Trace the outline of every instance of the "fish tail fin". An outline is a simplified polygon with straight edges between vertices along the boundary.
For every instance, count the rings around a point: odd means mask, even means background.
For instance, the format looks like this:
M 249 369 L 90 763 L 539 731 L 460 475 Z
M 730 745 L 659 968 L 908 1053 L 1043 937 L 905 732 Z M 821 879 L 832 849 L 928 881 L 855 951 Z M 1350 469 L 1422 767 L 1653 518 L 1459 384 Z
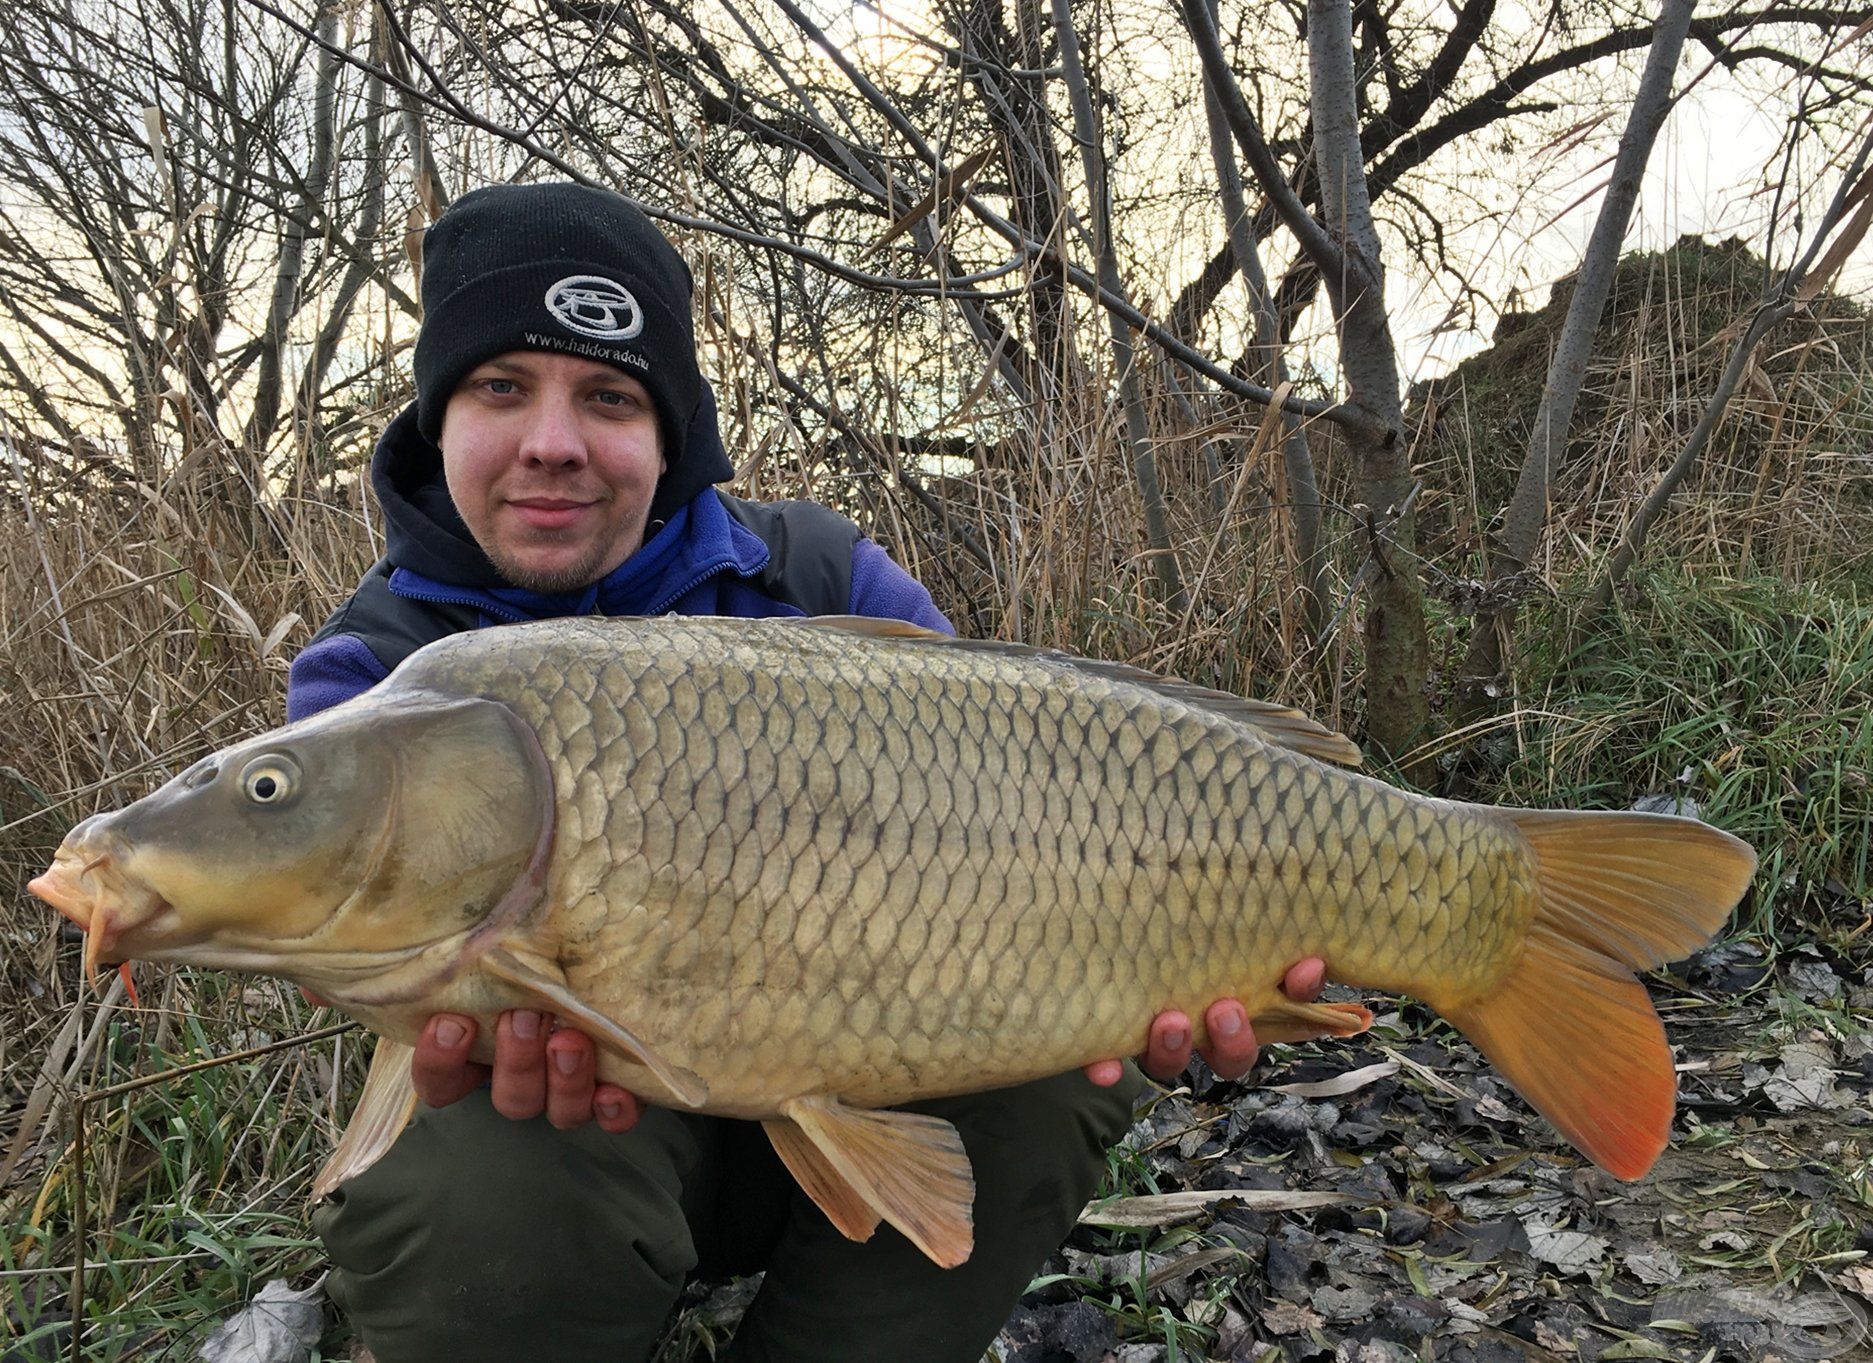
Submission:
M 1757 864 L 1753 851 L 1737 838 L 1695 820 L 1648 814 L 1505 811 L 1533 850 L 1540 899 L 1520 958 L 1489 996 L 1440 1008 L 1538 1111 L 1596 1163 L 1621 1179 L 1638 1178 L 1650 1168 L 1667 1141 L 1677 1091 L 1671 1053 L 1647 991 L 1632 973 L 1684 956 L 1715 936 L 1744 892 Z

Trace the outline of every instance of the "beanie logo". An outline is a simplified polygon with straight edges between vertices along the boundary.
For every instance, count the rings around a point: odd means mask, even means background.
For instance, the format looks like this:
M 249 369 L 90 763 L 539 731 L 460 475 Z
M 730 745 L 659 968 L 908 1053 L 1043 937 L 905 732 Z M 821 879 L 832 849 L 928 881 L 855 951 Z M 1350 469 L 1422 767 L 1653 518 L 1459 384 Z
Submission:
M 634 296 L 619 283 L 600 276 L 578 275 L 564 278 L 553 284 L 546 292 L 544 304 L 553 317 L 570 330 L 588 337 L 607 340 L 626 340 L 639 336 L 643 327 L 643 312 Z

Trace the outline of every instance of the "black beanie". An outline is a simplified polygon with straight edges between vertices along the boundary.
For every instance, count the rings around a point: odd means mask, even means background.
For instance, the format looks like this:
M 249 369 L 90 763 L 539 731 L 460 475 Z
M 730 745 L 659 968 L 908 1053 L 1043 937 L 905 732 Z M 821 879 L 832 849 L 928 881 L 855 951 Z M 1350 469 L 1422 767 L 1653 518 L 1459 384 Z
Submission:
M 421 291 L 424 314 L 414 359 L 419 430 L 439 445 L 445 407 L 462 378 L 485 361 L 512 350 L 543 350 L 584 357 L 614 366 L 644 384 L 656 406 L 671 473 L 677 471 L 702 391 L 690 310 L 692 277 L 687 264 L 642 211 L 617 193 L 573 183 L 487 186 L 460 197 L 424 234 Z

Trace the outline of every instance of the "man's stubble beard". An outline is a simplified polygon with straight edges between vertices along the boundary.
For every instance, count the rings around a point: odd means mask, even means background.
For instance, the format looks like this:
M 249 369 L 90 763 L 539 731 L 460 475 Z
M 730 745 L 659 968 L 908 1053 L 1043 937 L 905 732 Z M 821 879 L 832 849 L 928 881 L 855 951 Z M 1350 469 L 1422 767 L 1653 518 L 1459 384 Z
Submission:
M 546 571 L 528 568 L 500 549 L 488 546 L 482 546 L 494 566 L 506 582 L 525 590 L 545 595 L 556 595 L 581 590 L 591 585 L 605 575 L 604 566 L 613 549 L 612 545 L 600 544 L 592 547 L 583 558 L 564 568 Z

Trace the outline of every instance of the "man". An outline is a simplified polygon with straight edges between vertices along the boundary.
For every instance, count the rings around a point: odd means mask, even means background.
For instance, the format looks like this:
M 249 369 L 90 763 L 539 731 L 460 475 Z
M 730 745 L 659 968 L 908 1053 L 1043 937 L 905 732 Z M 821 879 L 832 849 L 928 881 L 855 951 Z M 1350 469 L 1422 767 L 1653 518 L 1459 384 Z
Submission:
M 888 1226 L 863 1245 L 845 1240 L 794 1186 L 758 1125 L 644 1107 L 617 1086 L 597 1084 L 592 1041 L 538 1013 L 515 1010 L 498 1020 L 492 1067 L 469 1063 L 475 1020 L 448 1014 L 430 1020 L 412 1072 L 425 1107 L 380 1163 L 344 1185 L 313 1216 L 334 1263 L 330 1289 L 381 1363 L 646 1359 L 683 1281 L 693 1273 L 768 1272 L 728 1357 L 777 1363 L 976 1363 L 1037 1266 L 1065 1236 L 1105 1169 L 1104 1150 L 1127 1130 L 1138 1072 L 1115 1059 L 1033 1085 L 919 1105 L 958 1126 L 977 1176 L 975 1253 L 961 1268 L 939 1270 Z M 385 430 L 371 472 L 387 525 L 387 553 L 293 664 L 287 711 L 296 720 L 370 688 L 415 648 L 456 630 L 569 614 L 876 615 L 949 630 L 926 590 L 840 516 L 808 503 L 757 506 L 715 491 L 732 474 L 694 353 L 688 268 L 645 216 L 621 197 L 584 186 L 491 187 L 464 196 L 426 233 L 415 404 Z M 1256 1043 L 1240 1004 L 1224 1000 L 1205 1014 L 1219 1073 L 1239 1075 L 1253 1063 Z M 1152 1024 L 1145 1063 L 1156 1073 L 1176 1074 L 1190 1056 L 1190 1021 L 1168 1013 Z M 1319 991 L 1319 962 L 1303 962 L 1286 981 L 1297 997 Z

